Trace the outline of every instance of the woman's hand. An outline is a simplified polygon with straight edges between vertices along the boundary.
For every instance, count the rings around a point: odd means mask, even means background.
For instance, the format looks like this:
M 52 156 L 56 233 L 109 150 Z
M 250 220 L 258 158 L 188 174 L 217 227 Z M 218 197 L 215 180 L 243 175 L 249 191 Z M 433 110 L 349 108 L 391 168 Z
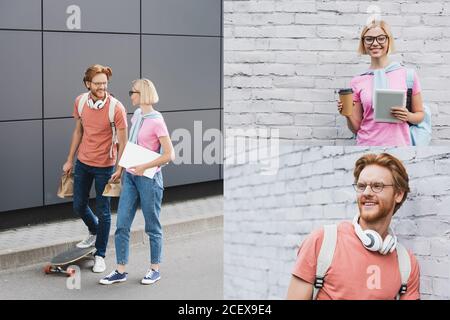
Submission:
M 396 118 L 404 122 L 407 122 L 409 113 L 408 109 L 405 107 L 396 106 L 391 108 L 391 114 Z
M 350 118 L 350 116 L 346 114 L 342 114 L 343 108 L 343 104 L 339 99 L 337 102 L 337 107 L 340 114 L 348 118 Z M 353 102 L 352 109 L 353 107 L 353 111 L 355 107 L 355 102 Z
M 341 113 L 343 108 L 343 103 L 341 101 L 337 101 L 337 106 L 339 113 Z
M 135 175 L 139 176 L 143 176 L 145 170 L 149 169 L 147 168 L 143 165 L 138 165 L 140 166 L 137 166 L 129 168 Z

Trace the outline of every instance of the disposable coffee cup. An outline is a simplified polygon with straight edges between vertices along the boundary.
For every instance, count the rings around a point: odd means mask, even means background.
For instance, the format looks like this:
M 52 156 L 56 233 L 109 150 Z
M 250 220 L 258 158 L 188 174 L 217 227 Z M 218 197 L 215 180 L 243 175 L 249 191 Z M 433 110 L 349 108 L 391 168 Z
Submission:
M 338 92 L 340 101 L 343 105 L 342 109 L 341 114 L 345 116 L 350 116 L 352 115 L 353 105 L 353 92 L 351 88 L 346 88 L 348 89 L 340 89 Z

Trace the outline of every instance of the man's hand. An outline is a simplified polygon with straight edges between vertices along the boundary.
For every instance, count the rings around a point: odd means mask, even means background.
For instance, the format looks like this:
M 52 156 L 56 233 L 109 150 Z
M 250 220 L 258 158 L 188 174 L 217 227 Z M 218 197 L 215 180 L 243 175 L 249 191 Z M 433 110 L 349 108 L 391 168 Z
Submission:
M 110 179 L 113 183 L 114 182 L 119 179 L 121 178 L 122 172 L 122 168 L 118 168 L 111 177 Z
M 63 168 L 64 173 L 68 174 L 71 173 L 71 172 L 73 168 L 73 162 L 71 161 L 66 161 L 68 162 L 64 163 Z

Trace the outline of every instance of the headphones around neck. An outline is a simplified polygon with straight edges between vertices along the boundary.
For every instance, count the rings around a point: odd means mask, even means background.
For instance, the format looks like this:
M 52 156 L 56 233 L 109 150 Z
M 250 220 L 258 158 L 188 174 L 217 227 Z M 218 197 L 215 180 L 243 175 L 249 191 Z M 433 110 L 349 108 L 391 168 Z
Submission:
M 396 248 L 397 242 L 397 238 L 394 233 L 391 227 L 389 227 L 389 232 L 385 239 L 383 240 L 380 234 L 373 230 L 363 230 L 359 224 L 359 213 L 353 218 L 353 225 L 356 233 L 358 237 L 361 241 L 364 247 L 370 251 L 378 252 L 383 255 L 393 252 Z
M 100 99 L 95 102 L 93 100 L 90 95 L 87 101 L 87 103 L 90 109 L 93 109 L 98 110 L 103 108 L 106 103 L 108 96 L 108 94 L 106 94 L 105 98 L 102 100 L 100 100 Z

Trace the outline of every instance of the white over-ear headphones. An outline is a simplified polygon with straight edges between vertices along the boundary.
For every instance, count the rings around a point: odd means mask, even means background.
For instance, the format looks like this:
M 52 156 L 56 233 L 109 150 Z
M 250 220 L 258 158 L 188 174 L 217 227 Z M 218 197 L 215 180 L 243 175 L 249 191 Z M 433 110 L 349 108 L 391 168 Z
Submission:
M 379 233 L 373 230 L 363 230 L 359 224 L 359 215 L 357 214 L 353 220 L 353 225 L 356 233 L 358 237 L 361 241 L 366 249 L 376 252 L 377 251 L 381 254 L 385 255 L 392 252 L 396 249 L 397 242 L 397 238 L 394 233 L 391 227 L 389 227 L 389 232 L 384 241 Z
M 105 97 L 103 100 L 98 99 L 95 103 L 90 96 L 88 100 L 87 99 L 87 103 L 90 109 L 93 109 L 98 110 L 103 108 L 106 103 L 108 97 L 107 93 Z

